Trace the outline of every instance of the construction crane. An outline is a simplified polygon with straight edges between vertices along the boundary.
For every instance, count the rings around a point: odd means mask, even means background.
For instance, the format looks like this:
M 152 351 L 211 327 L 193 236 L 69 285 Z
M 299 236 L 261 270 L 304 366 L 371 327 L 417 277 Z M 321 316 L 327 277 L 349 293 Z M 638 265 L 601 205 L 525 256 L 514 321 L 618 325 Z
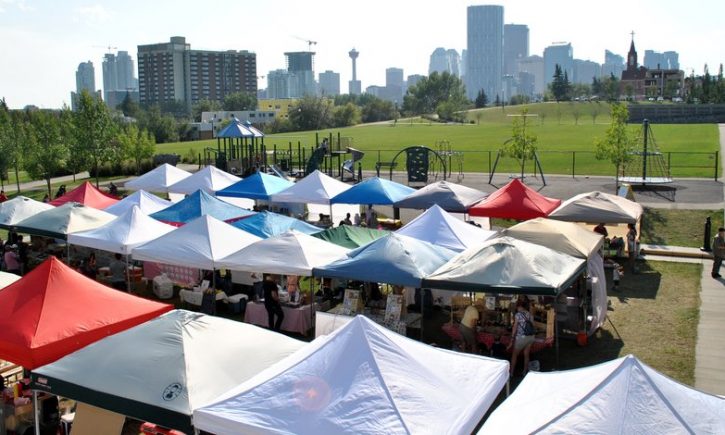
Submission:
M 104 48 L 108 50 L 108 53 L 111 53 L 111 50 L 115 50 L 119 47 L 112 46 L 111 47 L 110 44 L 107 46 L 102 46 L 94 45 L 93 48 Z
M 300 37 L 296 36 L 292 36 L 296 39 L 307 42 L 308 46 L 308 51 L 311 51 L 311 46 L 317 44 L 317 41 L 315 41 Z

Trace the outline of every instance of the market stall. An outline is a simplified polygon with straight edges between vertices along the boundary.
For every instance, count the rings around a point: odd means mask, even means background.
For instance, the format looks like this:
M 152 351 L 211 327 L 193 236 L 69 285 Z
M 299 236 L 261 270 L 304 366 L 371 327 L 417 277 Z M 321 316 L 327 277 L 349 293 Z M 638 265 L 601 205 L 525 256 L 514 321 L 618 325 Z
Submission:
M 565 201 L 549 215 L 550 219 L 573 222 L 582 222 L 611 224 L 630 223 L 637 224 L 643 213 L 643 207 L 639 204 L 622 197 L 597 191 L 593 191 L 577 195 Z
M 339 218 L 340 215 L 346 213 L 348 205 L 339 205 L 333 206 L 330 201 L 333 197 L 350 188 L 349 185 L 326 175 L 318 170 L 307 175 L 292 186 L 276 194 L 272 195 L 270 199 L 272 203 L 287 207 L 291 204 L 300 204 L 307 209 L 308 214 L 306 218 L 312 213 L 322 213 L 317 209 L 313 212 L 311 205 L 322 205 L 327 206 L 325 212 L 330 216 L 330 222 Z
M 116 216 L 98 209 L 77 203 L 69 202 L 57 207 L 36 214 L 16 223 L 12 227 L 16 232 L 55 238 L 60 239 L 66 239 L 68 234 L 75 232 L 87 230 L 99 227 L 113 220 Z
M 184 194 L 190 195 L 199 190 L 201 190 L 213 196 L 216 191 L 221 190 L 241 180 L 241 178 L 221 170 L 213 166 L 207 166 L 192 175 L 182 179 L 168 187 L 169 192 Z
M 322 229 L 298 219 L 267 211 L 261 211 L 251 216 L 231 223 L 231 225 L 262 238 L 266 238 L 276 236 L 291 230 L 306 234 L 313 234 L 318 232 Z
M 83 402 L 140 420 L 183 431 L 188 434 L 194 433 L 191 417 L 193 410 L 209 403 L 232 386 L 246 381 L 307 344 L 289 337 L 236 321 L 180 310 L 174 310 L 162 316 L 88 346 L 55 362 L 36 369 L 32 374 L 33 385 L 37 389 Z
M 331 204 L 360 204 L 383 205 L 392 205 L 414 193 L 415 189 L 409 187 L 395 182 L 377 177 L 372 177 L 361 182 L 340 193 L 331 199 Z
M 192 175 L 191 173 L 165 163 L 136 178 L 125 183 L 123 188 L 131 190 L 144 190 L 150 192 L 165 193 L 169 193 L 169 187 L 178 182 Z
M 483 242 L 497 235 L 495 231 L 484 230 L 455 218 L 437 205 L 433 206 L 401 228 L 396 233 L 421 240 L 459 252 L 463 251 L 469 247 Z
M 150 215 L 154 219 L 176 226 L 180 226 L 185 224 L 204 215 L 208 215 L 220 220 L 228 222 L 240 219 L 254 214 L 254 212 L 238 207 L 223 201 L 213 196 L 202 190 L 197 190 L 186 198 L 162 210 Z
M 329 228 L 323 231 L 311 235 L 312 236 L 349 249 L 354 249 L 368 244 L 391 233 L 389 231 L 348 225 L 343 225 L 337 227 Z
M 416 191 L 403 199 L 396 202 L 395 206 L 399 208 L 419 209 L 426 210 L 434 206 L 438 206 L 449 213 L 467 213 L 468 209 L 477 203 L 487 198 L 490 194 L 469 187 L 442 180 L 427 185 Z
M 149 193 L 143 190 L 138 190 L 138 191 L 122 199 L 118 202 L 104 209 L 107 212 L 117 216 L 121 215 L 135 206 L 137 206 L 144 214 L 149 215 L 162 210 L 172 205 L 172 202 L 163 199 L 155 195 Z
M 19 222 L 38 213 L 55 208 L 52 205 L 38 201 L 23 196 L 19 196 L 4 202 L 0 203 L 0 228 L 7 229 L 11 228 Z
M 294 183 L 285 179 L 272 175 L 261 172 L 257 172 L 237 182 L 216 192 L 216 196 L 221 197 L 247 198 L 257 200 L 269 200 L 271 196 L 280 192 L 294 185 Z
M 478 216 L 524 220 L 532 219 L 538 217 L 545 217 L 561 204 L 560 200 L 546 197 L 526 185 L 518 179 L 515 179 L 491 194 L 484 200 L 469 208 L 468 213 L 472 216 Z
M 604 363 L 579 369 L 547 373 L 529 372 L 514 392 L 492 413 L 478 433 L 483 434 L 533 434 L 576 433 L 640 434 L 645 433 L 657 434 L 674 433 L 725 433 L 725 399 L 698 391 L 669 378 L 649 367 L 631 355 Z M 525 419 L 521 414 L 525 408 Z
M 318 434 L 325 433 L 403 433 L 468 434 L 475 428 L 497 396 L 507 380 L 508 362 L 476 356 L 465 355 L 435 348 L 406 338 L 382 328 L 364 317 L 358 316 L 343 327 L 327 336 L 318 338 L 305 347 L 261 373 L 220 396 L 217 402 L 194 411 L 194 422 L 198 429 L 221 435 L 244 433 L 277 433 L 281 432 Z
M 56 207 L 71 202 L 80 204 L 102 210 L 118 202 L 120 198 L 106 194 L 98 189 L 89 182 L 86 181 L 77 187 L 64 195 L 49 202 L 49 204 Z

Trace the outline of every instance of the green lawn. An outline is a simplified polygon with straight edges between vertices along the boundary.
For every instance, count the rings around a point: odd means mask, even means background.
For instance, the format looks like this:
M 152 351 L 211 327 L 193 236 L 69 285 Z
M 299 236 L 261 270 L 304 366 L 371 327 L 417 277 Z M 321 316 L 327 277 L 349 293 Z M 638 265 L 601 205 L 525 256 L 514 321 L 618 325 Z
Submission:
M 446 124 L 430 123 L 417 118 L 398 122 L 357 126 L 348 128 L 319 131 L 320 137 L 331 133 L 336 137 L 338 133 L 354 147 L 366 152 L 363 164 L 364 169 L 373 169 L 376 161 L 391 161 L 399 150 L 412 145 L 424 145 L 437 150 L 440 143 L 447 141 L 454 151 L 464 151 L 463 166 L 466 172 L 488 172 L 497 151 L 510 136 L 512 115 L 519 114 L 525 106 L 531 114 L 540 115 L 529 119 L 531 131 L 537 135 L 540 160 L 546 173 L 571 174 L 573 167 L 576 174 L 595 175 L 610 175 L 614 169 L 607 161 L 599 161 L 594 158 L 594 139 L 604 136 L 609 120 L 607 103 L 542 103 L 531 105 L 481 109 L 468 112 L 468 117 L 474 124 Z M 714 170 L 714 155 L 701 153 L 713 153 L 719 149 L 718 127 L 713 124 L 691 124 L 687 125 L 653 125 L 652 130 L 660 151 L 686 154 L 672 154 L 672 175 L 678 177 L 712 177 Z M 297 132 L 267 136 L 265 142 L 268 148 L 288 149 L 290 142 L 296 151 L 298 141 L 309 150 L 314 144 L 316 132 Z M 159 144 L 157 152 L 187 155 L 190 148 L 199 154 L 207 146 L 216 148 L 216 140 Z M 505 172 L 516 171 L 517 163 L 511 159 L 501 159 L 498 171 Z M 581 114 L 577 126 L 573 114 L 577 111 Z M 594 124 L 591 114 L 594 110 L 599 113 Z M 632 124 L 631 128 L 634 132 L 641 130 L 640 126 Z
M 675 210 L 653 209 L 647 208 L 642 221 L 641 240 L 644 243 L 691 247 L 703 247 L 704 235 L 704 225 L 707 217 L 711 217 L 712 227 L 712 236 L 715 237 L 718 228 L 723 226 L 723 210 Z

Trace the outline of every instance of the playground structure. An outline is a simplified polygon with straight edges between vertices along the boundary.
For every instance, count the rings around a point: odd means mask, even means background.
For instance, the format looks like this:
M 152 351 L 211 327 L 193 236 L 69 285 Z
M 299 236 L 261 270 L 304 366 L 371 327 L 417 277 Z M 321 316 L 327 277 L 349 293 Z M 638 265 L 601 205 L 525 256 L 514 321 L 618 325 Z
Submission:
M 446 140 L 437 140 L 435 144 L 437 152 L 444 160 L 446 163 L 445 167 L 448 171 L 447 178 L 451 178 L 453 169 L 455 168 L 457 172 L 457 182 L 460 183 L 464 178 L 463 166 L 465 153 L 458 151 L 453 151 L 450 141 Z M 436 173 L 438 168 L 436 166 L 438 162 L 436 159 L 431 162 L 431 171 Z
M 547 185 L 544 173 L 537 153 L 533 153 L 534 172 L 533 172 L 532 176 L 536 178 L 539 174 L 541 177 L 542 183 L 545 187 Z M 493 177 L 496 173 L 496 169 L 498 165 L 501 158 L 505 157 L 505 153 L 503 151 L 499 150 L 496 155 L 496 157 L 491 170 L 489 176 L 488 184 L 492 184 Z M 510 175 L 510 178 L 518 178 L 523 181 L 526 175 L 523 173 L 520 175 Z
M 645 118 L 642 123 L 642 134 L 639 143 L 640 147 L 629 153 L 629 159 L 625 164 L 622 170 L 622 174 L 617 176 L 617 184 L 628 183 L 635 189 L 652 191 L 671 201 L 675 200 L 676 187 L 666 185 L 673 182 L 668 164 L 663 154 L 659 149 L 656 143 L 649 121 Z
M 445 158 L 436 151 L 430 148 L 423 146 L 409 146 L 396 153 L 391 161 L 387 162 L 380 161 L 376 162 L 376 173 L 379 178 L 380 170 L 384 168 L 389 169 L 389 179 L 392 180 L 394 170 L 405 171 L 407 178 L 407 184 L 420 183 L 419 186 L 428 184 L 431 180 L 436 181 L 440 175 L 445 181 L 448 175 Z M 406 155 L 404 161 L 399 159 L 402 155 Z

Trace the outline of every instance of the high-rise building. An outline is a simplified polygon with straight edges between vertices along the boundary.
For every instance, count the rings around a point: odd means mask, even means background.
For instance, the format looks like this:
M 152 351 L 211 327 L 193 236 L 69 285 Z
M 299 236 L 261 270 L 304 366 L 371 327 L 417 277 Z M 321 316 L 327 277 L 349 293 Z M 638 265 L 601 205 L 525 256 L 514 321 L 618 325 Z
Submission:
M 664 59 L 668 65 L 669 69 L 680 69 L 679 58 L 679 54 L 675 51 L 666 51 L 663 53 Z
M 97 91 L 95 85 L 95 72 L 93 64 L 89 59 L 89 61 L 80 63 L 76 72 L 76 88 L 75 92 L 71 92 L 71 104 L 72 110 L 76 110 L 78 97 L 83 90 L 87 91 L 91 94 L 96 95 L 101 99 L 100 91 Z
M 340 74 L 330 70 L 324 71 L 326 72 L 319 73 L 319 90 L 321 95 L 326 96 L 335 96 L 340 94 Z
M 454 49 L 447 49 L 440 47 L 435 49 L 430 56 L 429 67 L 429 74 L 436 72 L 440 73 L 447 72 L 460 78 L 461 62 L 458 52 Z
M 588 60 L 574 59 L 573 63 L 574 65 L 574 69 L 573 78 L 571 78 L 571 83 L 582 84 L 591 84 L 594 78 L 599 78 L 601 71 L 601 67 L 598 63 Z
M 667 51 L 663 53 L 650 50 L 645 50 L 644 59 L 644 66 L 649 69 L 679 69 L 679 56 L 677 52 L 673 51 Z
M 283 99 L 296 98 L 299 94 L 298 86 L 299 82 L 296 76 L 285 69 L 278 69 L 267 73 L 267 87 L 266 98 L 271 99 Z
M 348 91 L 350 95 L 359 95 L 362 93 L 361 82 L 357 78 L 356 61 L 360 53 L 354 48 L 348 53 L 352 63 L 352 80 L 349 81 L 348 87 Z
M 503 71 L 504 75 L 510 75 L 514 76 L 518 73 L 517 66 L 517 61 L 529 56 L 529 30 L 527 25 L 513 24 L 508 24 L 504 26 L 504 46 Z
M 404 71 L 400 68 L 391 67 L 386 69 L 386 89 L 383 97 L 387 100 L 397 103 L 402 103 L 404 87 Z
M 565 72 L 570 82 L 572 81 L 574 72 L 573 69 L 573 50 L 570 43 L 559 42 L 561 43 L 554 43 L 544 49 L 545 83 L 548 86 L 553 80 L 557 64 L 562 68 L 562 74 Z
M 141 104 L 156 104 L 180 101 L 189 107 L 200 100 L 210 100 L 222 102 L 226 95 L 237 92 L 245 92 L 256 95 L 257 89 L 256 54 L 248 51 L 220 51 L 192 50 L 184 37 L 171 37 L 170 42 L 138 46 L 138 73 L 140 100 Z
M 125 51 L 119 51 L 116 55 L 109 53 L 105 54 L 103 62 L 103 76 L 104 98 L 106 103 L 109 107 L 114 108 L 124 100 L 126 94 L 135 101 L 138 101 L 138 81 L 135 76 L 133 58 Z
M 531 74 L 531 77 L 526 77 L 523 79 L 531 81 L 530 86 L 527 82 L 525 87 L 532 89 L 532 94 L 526 94 L 524 90 L 520 89 L 519 93 L 532 97 L 539 96 L 543 96 L 546 87 L 545 83 L 544 60 L 541 56 L 536 55 L 532 55 L 517 61 L 519 74 L 524 73 Z
M 491 101 L 497 95 L 502 94 L 503 58 L 503 34 L 504 10 L 502 6 L 490 5 L 482 5 L 480 6 L 468 6 L 467 11 L 467 38 L 466 81 L 467 96 L 471 99 L 475 98 L 479 91 L 483 89 Z
M 294 74 L 298 82 L 297 86 L 298 94 L 290 96 L 293 98 L 309 95 L 316 95 L 316 89 L 314 71 L 314 58 L 315 52 L 288 52 L 284 53 L 286 58 L 287 69 L 289 73 Z
M 605 50 L 605 61 L 602 65 L 601 76 L 604 77 L 609 77 L 613 75 L 615 78 L 619 79 L 624 68 L 624 57 L 616 54 L 608 50 Z
M 426 76 L 418 74 L 413 74 L 415 75 L 410 75 L 407 77 L 406 84 L 406 89 L 409 89 L 419 83 L 422 79 L 426 77 Z

